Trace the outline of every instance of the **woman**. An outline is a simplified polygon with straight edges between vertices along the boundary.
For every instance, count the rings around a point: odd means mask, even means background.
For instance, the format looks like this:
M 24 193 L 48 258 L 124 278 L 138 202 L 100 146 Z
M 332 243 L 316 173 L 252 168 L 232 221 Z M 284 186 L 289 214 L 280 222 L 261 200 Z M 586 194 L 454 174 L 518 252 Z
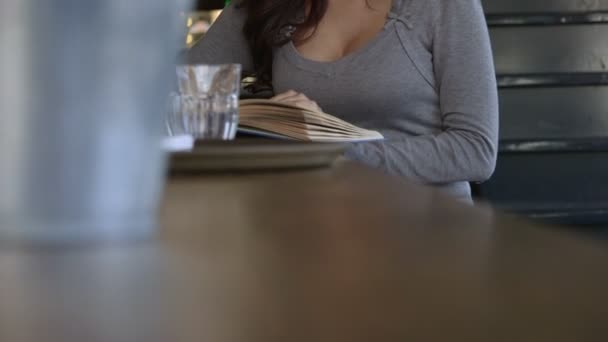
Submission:
M 261 80 L 272 83 L 277 100 L 313 108 L 321 107 L 325 111 L 360 126 L 380 131 L 386 141 L 353 145 L 346 156 L 396 175 L 441 187 L 457 197 L 470 200 L 470 182 L 480 182 L 489 178 L 495 168 L 497 145 L 498 115 L 497 94 L 490 42 L 482 7 L 478 0 L 243 0 L 228 7 L 206 35 L 188 54 L 187 61 L 199 63 L 242 63 L 245 70 L 254 71 Z

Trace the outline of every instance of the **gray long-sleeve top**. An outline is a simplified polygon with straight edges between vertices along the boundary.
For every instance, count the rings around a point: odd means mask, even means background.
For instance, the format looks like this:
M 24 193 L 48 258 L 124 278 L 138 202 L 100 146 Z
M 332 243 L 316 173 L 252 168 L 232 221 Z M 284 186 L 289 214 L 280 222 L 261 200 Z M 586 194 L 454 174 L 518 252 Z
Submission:
M 470 198 L 469 182 L 485 181 L 492 174 L 496 163 L 498 127 L 498 103 L 495 75 L 489 36 L 480 0 L 394 0 L 384 30 L 363 47 L 341 59 L 331 62 L 319 62 L 308 59 L 299 54 L 292 42 L 274 50 L 273 83 L 275 94 L 292 89 L 303 93 L 318 103 L 324 111 L 363 127 L 380 131 L 385 137 L 385 141 L 355 144 L 346 155 L 391 174 L 442 187 L 455 196 L 465 199 Z M 242 31 L 246 13 L 232 4 L 222 14 L 204 38 L 189 51 L 187 58 L 192 63 L 241 63 L 245 70 L 252 69 L 252 57 Z

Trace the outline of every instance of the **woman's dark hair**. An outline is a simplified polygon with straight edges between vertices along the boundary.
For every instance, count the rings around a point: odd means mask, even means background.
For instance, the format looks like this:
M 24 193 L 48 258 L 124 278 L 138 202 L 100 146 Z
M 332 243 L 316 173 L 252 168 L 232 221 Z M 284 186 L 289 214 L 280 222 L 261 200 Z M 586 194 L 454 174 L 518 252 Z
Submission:
M 301 36 L 302 32 L 314 32 L 318 24 L 325 14 L 328 4 L 328 0 L 240 0 L 237 6 L 246 9 L 247 17 L 243 30 L 252 53 L 255 71 L 253 71 L 259 85 L 270 85 L 272 77 L 273 50 L 293 40 L 302 40 L 307 38 L 311 35 Z

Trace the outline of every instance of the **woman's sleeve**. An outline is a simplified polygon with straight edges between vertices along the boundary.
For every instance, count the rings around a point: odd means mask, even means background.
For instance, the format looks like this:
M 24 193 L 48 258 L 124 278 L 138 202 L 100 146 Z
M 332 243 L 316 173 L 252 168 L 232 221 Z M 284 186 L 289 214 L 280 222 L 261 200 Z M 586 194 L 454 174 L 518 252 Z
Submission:
M 241 64 L 244 71 L 252 71 L 253 65 L 250 49 L 243 32 L 243 28 L 246 18 L 246 14 L 244 9 L 236 7 L 237 1 L 233 1 L 229 6 L 225 8 L 204 37 L 182 56 L 181 60 L 186 63 L 215 64 L 236 63 Z
M 491 47 L 488 30 L 480 0 L 448 0 L 436 1 L 433 40 L 433 63 L 440 104 L 443 126 L 442 132 L 434 135 L 411 137 L 387 141 L 356 145 L 347 153 L 347 157 L 365 162 L 387 170 L 391 173 L 426 183 L 445 183 L 459 181 L 483 181 L 488 179 L 494 171 L 497 153 L 498 135 L 498 101 L 496 80 Z

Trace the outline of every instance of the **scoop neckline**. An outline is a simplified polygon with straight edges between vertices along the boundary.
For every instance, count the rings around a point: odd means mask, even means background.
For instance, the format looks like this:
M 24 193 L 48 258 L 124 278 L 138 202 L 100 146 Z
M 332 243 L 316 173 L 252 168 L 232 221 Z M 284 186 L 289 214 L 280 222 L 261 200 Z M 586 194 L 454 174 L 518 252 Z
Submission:
M 365 44 L 344 56 L 332 61 L 319 61 L 303 56 L 297 48 L 292 40 L 287 43 L 288 47 L 288 56 L 292 57 L 292 62 L 306 65 L 310 67 L 330 67 L 345 63 L 372 49 L 376 45 L 380 42 L 385 35 L 387 30 L 387 25 L 391 23 L 390 15 L 395 13 L 400 2 L 400 0 L 392 0 L 390 9 L 385 20 L 383 28 L 378 32 L 368 41 Z

